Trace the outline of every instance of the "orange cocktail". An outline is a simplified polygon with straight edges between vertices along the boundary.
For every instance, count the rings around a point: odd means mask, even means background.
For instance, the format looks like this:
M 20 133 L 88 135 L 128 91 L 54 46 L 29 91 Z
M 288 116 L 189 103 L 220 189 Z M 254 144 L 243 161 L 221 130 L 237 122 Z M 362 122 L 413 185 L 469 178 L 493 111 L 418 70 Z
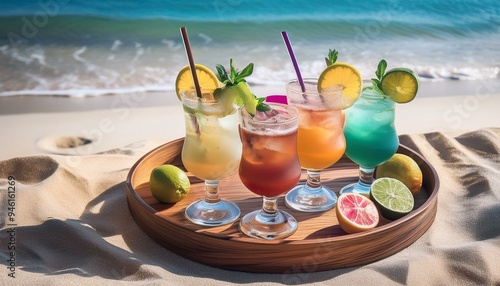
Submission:
M 287 95 L 289 103 L 298 109 L 299 114 L 298 145 L 297 151 L 301 167 L 307 171 L 307 180 L 305 184 L 298 185 L 286 194 L 286 202 L 289 207 L 300 211 L 313 212 L 325 211 L 334 207 L 337 200 L 336 193 L 321 184 L 319 172 L 337 162 L 343 155 L 346 147 L 346 143 L 343 131 L 342 98 L 342 94 L 334 90 L 318 92 L 317 79 L 304 79 L 304 91 L 296 80 L 287 83 Z
M 339 160 L 343 156 L 346 146 L 346 142 L 342 131 L 343 122 L 342 113 L 340 108 L 316 110 L 306 105 L 295 105 L 299 112 L 298 147 L 297 151 L 302 169 L 313 170 L 323 170 Z

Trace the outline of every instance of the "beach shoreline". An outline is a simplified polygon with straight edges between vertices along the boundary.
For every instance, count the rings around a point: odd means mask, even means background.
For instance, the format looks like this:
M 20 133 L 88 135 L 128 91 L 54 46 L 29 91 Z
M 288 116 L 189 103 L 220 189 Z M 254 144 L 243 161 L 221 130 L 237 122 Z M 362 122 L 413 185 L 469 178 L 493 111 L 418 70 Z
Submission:
M 0 125 L 2 144 L 0 151 L 0 160 L 40 154 L 89 155 L 107 151 L 145 140 L 158 140 L 158 142 L 167 142 L 184 136 L 184 116 L 181 105 L 174 92 L 152 92 L 77 98 L 51 96 L 47 97 L 27 96 L 0 97 Z M 477 81 L 423 82 L 417 97 L 410 104 L 397 104 L 395 125 L 399 135 L 435 132 L 466 131 L 499 126 L 500 118 L 497 108 L 500 104 L 500 81 Z M 274 94 L 285 94 L 284 86 L 252 86 L 253 92 L 259 96 Z M 83 146 L 74 146 L 78 140 L 86 140 L 91 143 Z
M 156 91 L 123 93 L 76 97 L 57 95 L 30 95 L 0 96 L 0 115 L 32 113 L 42 113 L 84 111 L 121 108 L 125 107 L 132 108 L 166 106 L 177 105 L 178 101 L 174 91 Z M 482 80 L 451 80 L 432 82 L 434 81 L 421 81 L 417 98 L 435 98 L 455 96 L 473 95 L 486 96 L 500 93 L 500 78 L 496 79 Z M 285 84 L 281 85 L 251 85 L 252 91 L 259 97 L 271 94 L 285 94 Z

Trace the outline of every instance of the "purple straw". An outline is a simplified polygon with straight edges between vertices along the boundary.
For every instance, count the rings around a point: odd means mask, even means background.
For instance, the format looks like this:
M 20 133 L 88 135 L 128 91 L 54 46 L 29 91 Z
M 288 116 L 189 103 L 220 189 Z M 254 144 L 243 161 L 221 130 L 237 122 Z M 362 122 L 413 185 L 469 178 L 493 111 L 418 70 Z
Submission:
M 302 92 L 305 92 L 305 87 L 296 58 L 295 57 L 290 41 L 286 32 L 284 31 L 282 31 L 282 36 L 288 51 L 290 57 L 292 61 L 297 77 L 297 79 L 301 87 Z

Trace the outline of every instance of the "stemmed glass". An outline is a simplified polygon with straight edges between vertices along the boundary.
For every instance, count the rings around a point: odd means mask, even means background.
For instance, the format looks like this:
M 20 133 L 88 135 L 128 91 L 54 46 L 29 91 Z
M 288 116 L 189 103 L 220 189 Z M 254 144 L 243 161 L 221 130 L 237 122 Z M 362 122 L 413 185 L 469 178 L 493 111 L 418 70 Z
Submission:
M 334 207 L 337 200 L 336 194 L 330 189 L 321 184 L 320 171 L 334 164 L 343 156 L 346 146 L 343 130 L 344 117 L 342 115 L 342 94 L 333 90 L 319 94 L 317 86 L 317 79 L 307 78 L 304 81 L 305 92 L 297 80 L 290 81 L 287 85 L 287 94 L 289 103 L 297 108 L 299 112 L 298 143 L 298 155 L 301 167 L 307 171 L 307 180 L 305 184 L 298 185 L 286 194 L 286 202 L 288 206 L 299 211 L 316 212 L 324 211 Z
M 249 115 L 245 108 L 240 108 L 240 132 L 243 150 L 239 170 L 239 175 L 242 182 L 249 190 L 258 195 L 263 196 L 263 202 L 262 209 L 251 212 L 244 216 L 240 221 L 240 230 L 247 235 L 252 237 L 271 240 L 284 238 L 294 233 L 297 228 L 297 222 L 294 217 L 278 208 L 277 200 L 278 196 L 293 187 L 299 181 L 301 170 L 296 151 L 297 145 L 297 133 L 298 115 L 297 111 L 293 106 L 274 103 L 267 103 L 273 109 L 264 113 L 259 112 L 254 116 Z
M 352 192 L 369 196 L 371 184 L 373 181 L 373 174 L 375 167 L 383 163 L 393 156 L 397 150 L 399 142 L 394 123 L 395 115 L 395 102 L 391 100 L 386 96 L 371 89 L 365 89 L 355 104 L 346 110 L 346 120 L 344 128 L 344 134 L 347 142 L 346 155 L 354 162 L 359 165 L 359 179 L 357 183 L 350 184 L 342 188 L 340 193 Z
M 219 192 L 219 180 L 235 172 L 238 167 L 241 155 L 241 144 L 238 132 L 238 118 L 236 106 L 229 106 L 229 111 L 226 104 L 213 99 L 213 90 L 202 89 L 202 97 L 199 98 L 194 90 L 184 92 L 181 96 L 185 117 L 186 134 L 181 155 L 183 163 L 187 170 L 198 178 L 205 180 L 205 198 L 190 204 L 185 211 L 186 218 L 196 224 L 207 226 L 215 226 L 227 224 L 236 220 L 240 215 L 240 210 L 236 204 L 220 199 Z

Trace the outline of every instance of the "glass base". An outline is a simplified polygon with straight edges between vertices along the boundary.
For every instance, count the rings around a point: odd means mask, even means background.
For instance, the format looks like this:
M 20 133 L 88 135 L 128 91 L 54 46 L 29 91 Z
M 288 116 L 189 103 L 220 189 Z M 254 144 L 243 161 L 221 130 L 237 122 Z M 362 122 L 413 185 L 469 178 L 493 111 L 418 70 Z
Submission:
M 340 194 L 347 193 L 355 193 L 363 195 L 367 197 L 368 198 L 370 198 L 370 194 L 371 184 L 367 184 L 360 181 L 356 182 L 358 183 L 353 183 L 345 186 L 340 190 Z
M 285 199 L 287 206 L 293 209 L 305 212 L 320 212 L 328 210 L 333 208 L 337 201 L 337 195 L 333 191 L 328 188 L 321 186 L 317 188 L 310 188 L 306 185 L 300 185 L 295 187 L 286 194 Z
M 206 226 L 218 226 L 228 224 L 234 222 L 240 215 L 240 211 L 239 207 L 235 204 L 231 202 L 225 201 L 220 201 L 216 203 L 208 203 L 204 200 L 200 200 L 195 202 L 194 202 L 187 207 L 185 211 L 185 215 L 188 220 L 196 224 Z
M 270 240 L 286 238 L 291 235 L 297 230 L 298 224 L 295 218 L 286 212 L 278 210 L 276 214 L 267 214 L 261 210 L 256 210 L 245 215 L 240 221 L 239 227 L 241 232 L 251 237 L 262 239 Z

